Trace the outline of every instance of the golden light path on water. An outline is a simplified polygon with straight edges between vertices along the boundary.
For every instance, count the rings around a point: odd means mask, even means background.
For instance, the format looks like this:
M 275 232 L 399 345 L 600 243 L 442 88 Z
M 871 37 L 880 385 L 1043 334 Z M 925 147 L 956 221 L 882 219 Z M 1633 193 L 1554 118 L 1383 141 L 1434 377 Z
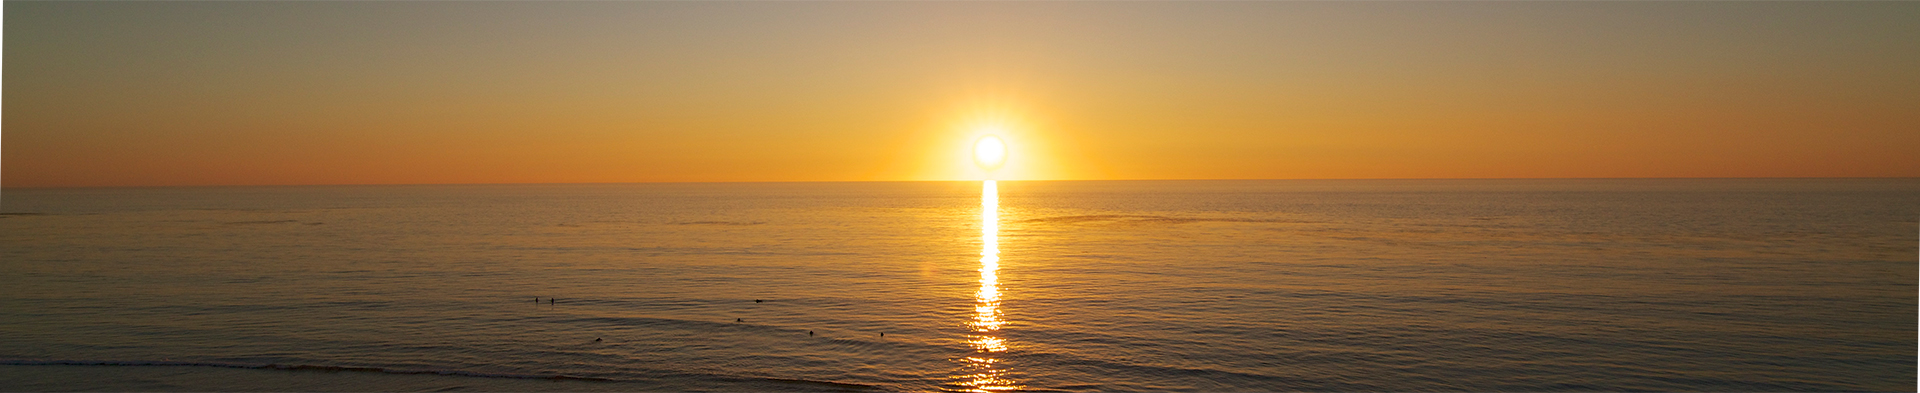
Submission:
M 998 332 L 1005 323 L 1000 307 L 1001 295 L 997 283 L 997 273 L 1000 261 L 998 245 L 998 204 L 997 182 L 987 179 L 983 184 L 981 208 L 982 232 L 982 248 L 980 262 L 980 288 L 976 291 L 974 312 L 968 324 L 971 331 L 967 338 L 975 353 L 964 359 L 965 364 L 961 383 L 974 392 L 987 392 L 1019 389 L 1023 386 L 1008 378 L 1006 369 L 997 366 L 999 355 L 1009 350 L 1005 341 Z

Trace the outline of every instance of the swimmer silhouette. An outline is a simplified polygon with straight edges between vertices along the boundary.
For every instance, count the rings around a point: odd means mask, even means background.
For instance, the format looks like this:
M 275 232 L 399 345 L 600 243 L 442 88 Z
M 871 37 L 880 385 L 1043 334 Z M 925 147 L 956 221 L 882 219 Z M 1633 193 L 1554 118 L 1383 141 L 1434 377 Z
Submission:
M 760 303 L 763 301 L 759 299 L 755 299 L 754 302 L 756 303 Z
M 597 338 L 593 341 L 597 342 L 601 342 L 602 340 L 601 338 Z
M 812 331 L 810 331 L 808 332 L 809 336 L 813 336 L 814 334 L 814 332 Z
M 549 304 L 553 304 L 555 303 L 557 299 L 553 298 L 549 298 Z
M 736 318 L 736 322 L 744 322 L 742 318 Z

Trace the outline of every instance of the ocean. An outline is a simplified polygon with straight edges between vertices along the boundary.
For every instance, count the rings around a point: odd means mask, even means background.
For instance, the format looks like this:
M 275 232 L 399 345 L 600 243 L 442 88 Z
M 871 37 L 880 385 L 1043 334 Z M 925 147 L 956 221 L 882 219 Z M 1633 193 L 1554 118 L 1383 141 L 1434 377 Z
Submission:
M 1916 385 L 1916 268 L 1920 266 L 1920 179 L 1623 179 L 1615 180 L 1362 180 L 736 183 L 4 189 L 0 197 L 0 390 L 271 391 L 455 390 L 582 391 L 1912 391 Z

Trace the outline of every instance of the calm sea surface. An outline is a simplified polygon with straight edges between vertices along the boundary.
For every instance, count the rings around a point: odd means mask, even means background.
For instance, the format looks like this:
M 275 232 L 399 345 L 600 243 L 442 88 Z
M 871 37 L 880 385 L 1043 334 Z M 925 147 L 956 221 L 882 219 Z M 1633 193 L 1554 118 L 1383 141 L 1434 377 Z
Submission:
M 0 390 L 726 390 L 1071 391 L 1914 390 L 1920 180 L 1727 180 L 1231 181 L 817 183 L 5 189 L 0 204 Z

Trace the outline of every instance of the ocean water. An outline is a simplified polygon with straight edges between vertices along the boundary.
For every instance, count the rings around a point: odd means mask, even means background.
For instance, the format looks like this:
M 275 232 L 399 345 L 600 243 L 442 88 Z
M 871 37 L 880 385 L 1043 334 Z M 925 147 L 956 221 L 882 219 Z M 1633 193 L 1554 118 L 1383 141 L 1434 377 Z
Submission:
M 1916 267 L 1920 265 L 1920 179 L 1678 179 L 1662 180 L 1197 181 L 805 183 L 5 189 L 0 203 L 0 390 L 223 390 L 1108 391 L 1659 391 L 1913 390 L 1916 382 Z

